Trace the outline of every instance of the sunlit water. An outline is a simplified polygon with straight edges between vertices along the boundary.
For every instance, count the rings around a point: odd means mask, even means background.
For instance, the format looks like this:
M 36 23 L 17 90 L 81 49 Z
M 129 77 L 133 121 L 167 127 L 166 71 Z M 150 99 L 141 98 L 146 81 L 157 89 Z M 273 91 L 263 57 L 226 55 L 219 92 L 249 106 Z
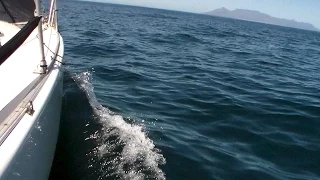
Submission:
M 320 179 L 320 173 L 320 73 L 320 33 L 215 17 L 162 10 L 78 1 L 59 1 L 60 29 L 65 41 L 65 57 L 64 96 L 59 140 L 50 179 L 268 179 Z

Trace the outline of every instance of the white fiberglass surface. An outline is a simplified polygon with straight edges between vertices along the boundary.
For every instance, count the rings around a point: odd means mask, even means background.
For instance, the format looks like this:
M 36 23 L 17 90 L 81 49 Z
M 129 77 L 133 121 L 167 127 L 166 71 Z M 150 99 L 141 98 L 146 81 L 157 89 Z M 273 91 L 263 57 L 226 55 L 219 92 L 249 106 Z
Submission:
M 0 166 L 0 179 L 8 177 L 8 179 L 12 179 L 12 177 L 18 178 L 24 177 L 28 179 L 46 179 L 50 171 L 43 171 L 43 169 L 49 169 L 54 152 L 54 148 L 58 131 L 52 131 L 54 127 L 59 125 L 59 121 L 56 119 L 55 115 L 58 114 L 61 108 L 61 104 L 59 105 L 58 97 L 52 97 L 54 92 L 62 94 L 62 89 L 58 88 L 54 91 L 56 86 L 61 82 L 61 73 L 59 69 L 59 63 L 55 63 L 54 67 L 58 67 L 52 70 L 41 90 L 34 101 L 34 108 L 35 112 L 32 116 L 28 115 L 24 116 L 0 147 L 0 157 L 1 161 Z M 60 42 L 59 55 L 56 59 L 61 62 L 64 50 L 62 38 L 60 36 Z M 29 134 L 30 130 L 41 132 L 39 136 L 36 136 Z M 39 124 L 37 121 L 44 112 L 44 115 L 41 122 L 45 121 L 50 123 Z M 35 163 L 29 166 L 28 165 L 24 166 L 26 164 L 30 163 L 30 159 Z M 45 125 L 50 129 L 51 130 L 45 130 Z M 8 168 L 11 163 L 15 164 L 9 168 Z M 48 104 L 53 108 L 48 108 Z M 46 162 L 38 163 L 40 162 L 46 160 Z M 34 177 L 42 177 L 40 178 L 32 178 Z M 49 99 L 54 99 L 54 102 Z M 50 115 L 51 112 L 54 115 Z M 37 153 L 37 156 L 33 155 Z M 40 173 L 33 173 L 38 172 Z
M 0 111 L 25 88 L 39 75 L 33 72 L 37 70 L 41 58 L 40 51 L 40 45 L 37 36 L 37 27 L 28 38 L 4 63 L 0 65 L 0 82 L 1 86 L 0 91 Z M 48 28 L 48 29 L 44 31 L 44 42 L 50 49 L 50 50 L 55 51 L 58 41 L 56 32 L 54 32 L 52 28 Z M 11 32 L 13 35 L 19 31 L 19 28 L 11 24 L 5 23 L 0 23 L 0 28 L 6 29 L 6 32 L 0 31 L 6 35 Z M 49 64 L 51 60 L 52 53 L 45 47 L 45 52 L 47 63 Z

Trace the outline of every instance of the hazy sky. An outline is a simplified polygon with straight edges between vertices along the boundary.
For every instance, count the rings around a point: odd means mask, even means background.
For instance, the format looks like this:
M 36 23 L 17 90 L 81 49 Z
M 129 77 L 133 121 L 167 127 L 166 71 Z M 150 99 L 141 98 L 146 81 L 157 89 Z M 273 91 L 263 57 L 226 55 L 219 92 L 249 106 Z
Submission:
M 200 13 L 210 11 L 218 8 L 225 7 L 231 10 L 238 8 L 254 10 L 257 10 L 261 12 L 266 13 L 275 17 L 290 19 L 293 19 L 299 21 L 311 23 L 320 29 L 320 0 L 93 0 L 96 1 L 112 3 L 132 5 L 149 7 L 175 10 L 191 12 Z

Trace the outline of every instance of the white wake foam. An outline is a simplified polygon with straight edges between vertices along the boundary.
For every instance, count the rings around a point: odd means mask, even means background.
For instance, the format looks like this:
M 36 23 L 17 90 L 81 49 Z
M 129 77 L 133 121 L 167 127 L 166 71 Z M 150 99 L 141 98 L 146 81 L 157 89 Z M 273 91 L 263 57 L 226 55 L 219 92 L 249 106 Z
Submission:
M 89 102 L 94 111 L 96 118 L 101 124 L 103 127 L 101 135 L 94 134 L 90 137 L 96 139 L 100 142 L 98 147 L 95 149 L 95 153 L 99 158 L 103 160 L 102 166 L 109 166 L 100 168 L 103 169 L 107 169 L 111 171 L 111 175 L 107 173 L 102 176 L 116 176 L 122 179 L 165 179 L 165 174 L 158 166 L 165 163 L 165 159 L 158 149 L 155 148 L 153 141 L 148 138 L 147 135 L 142 126 L 127 123 L 122 116 L 115 114 L 107 108 L 102 106 L 97 100 L 93 91 L 92 78 L 92 72 L 87 71 L 79 74 L 74 74 L 73 78 L 81 89 L 85 92 L 89 100 Z

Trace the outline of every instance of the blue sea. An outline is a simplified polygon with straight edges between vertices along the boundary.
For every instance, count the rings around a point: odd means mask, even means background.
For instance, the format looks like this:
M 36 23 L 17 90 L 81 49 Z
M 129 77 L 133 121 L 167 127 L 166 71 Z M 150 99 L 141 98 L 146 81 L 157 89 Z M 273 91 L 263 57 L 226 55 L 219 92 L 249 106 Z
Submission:
M 89 179 L 120 179 L 129 180 L 152 179 L 184 180 L 257 179 L 267 180 L 276 179 L 320 179 L 320 32 L 316 32 L 190 13 L 103 3 L 59 0 L 59 27 L 65 43 L 64 94 L 59 138 L 50 179 L 84 180 Z

